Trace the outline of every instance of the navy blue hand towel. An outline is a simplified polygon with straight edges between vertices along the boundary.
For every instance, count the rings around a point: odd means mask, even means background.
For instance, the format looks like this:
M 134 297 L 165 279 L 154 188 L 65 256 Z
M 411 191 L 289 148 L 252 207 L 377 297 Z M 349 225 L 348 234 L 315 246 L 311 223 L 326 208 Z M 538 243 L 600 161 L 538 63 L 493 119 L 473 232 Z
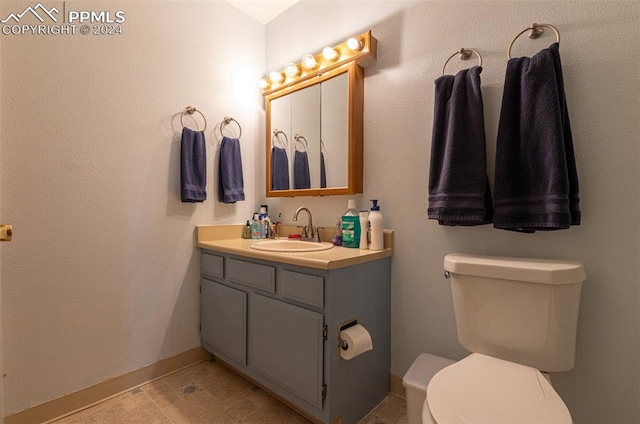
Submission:
M 182 132 L 181 143 L 181 171 L 180 175 L 181 197 L 182 202 L 203 202 L 206 198 L 206 145 L 204 131 L 194 131 L 185 127 Z
M 293 175 L 294 185 L 294 189 L 306 189 L 310 188 L 310 172 L 309 167 L 308 156 L 306 151 L 302 152 L 296 150 L 294 156 L 294 170 Z
M 469 69 L 462 70 L 455 75 L 445 75 L 435 80 L 435 95 L 429 180 L 428 218 L 437 219 L 440 225 L 480 225 L 490 223 L 492 218 L 492 203 L 486 168 L 486 146 L 482 97 L 480 82 L 481 67 L 475 66 Z
M 537 230 L 557 230 L 580 224 L 578 182 L 570 124 L 565 96 L 558 42 L 529 58 L 524 57 L 508 60 L 496 148 L 495 197 L 494 228 L 531 233 Z
M 285 149 L 273 146 L 271 152 L 271 190 L 289 190 L 290 186 L 289 175 L 288 157 Z
M 243 177 L 241 152 L 239 139 L 235 138 L 223 137 L 220 148 L 219 167 L 219 201 L 225 203 L 234 203 L 245 199 Z
M 327 187 L 326 176 L 326 172 L 324 154 L 322 151 L 320 154 L 320 186 L 321 188 L 325 188 Z

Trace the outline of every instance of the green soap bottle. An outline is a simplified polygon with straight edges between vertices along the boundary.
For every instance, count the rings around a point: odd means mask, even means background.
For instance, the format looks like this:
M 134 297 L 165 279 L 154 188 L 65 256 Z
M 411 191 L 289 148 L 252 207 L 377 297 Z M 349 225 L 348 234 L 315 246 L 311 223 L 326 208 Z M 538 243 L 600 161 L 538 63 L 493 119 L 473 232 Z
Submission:
M 360 236 L 361 229 L 359 219 L 359 214 L 356 209 L 354 199 L 348 199 L 348 210 L 341 216 L 342 236 L 342 246 L 350 248 L 359 248 Z

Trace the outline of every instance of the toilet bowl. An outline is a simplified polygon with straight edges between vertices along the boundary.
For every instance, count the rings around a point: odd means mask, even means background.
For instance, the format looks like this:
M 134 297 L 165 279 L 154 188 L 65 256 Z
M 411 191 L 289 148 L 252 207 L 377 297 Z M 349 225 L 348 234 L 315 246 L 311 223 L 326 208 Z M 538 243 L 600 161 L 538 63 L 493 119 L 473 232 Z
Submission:
M 454 424 L 473 423 L 513 424 L 520 423 L 534 424 L 571 424 L 571 416 L 566 406 L 544 375 L 537 369 L 527 366 L 476 353 L 473 353 L 460 361 L 443 369 L 432 378 L 427 387 L 427 396 L 423 404 L 422 423 Z
M 446 279 L 450 277 L 459 343 L 472 354 L 459 361 L 433 372 L 436 363 L 411 367 L 405 378 L 411 373 L 411 380 L 426 382 L 426 392 L 424 401 L 414 394 L 410 397 L 409 389 L 415 392 L 422 388 L 407 383 L 407 412 L 410 424 L 462 424 L 479 423 L 506 424 L 572 424 L 568 408 L 553 388 L 546 372 L 558 372 L 570 370 L 574 365 L 578 314 L 581 286 L 586 277 L 583 264 L 572 261 L 485 256 L 462 254 L 450 254 L 445 257 L 444 265 Z M 416 361 L 426 362 L 434 359 L 421 355 Z M 415 418 L 417 410 L 421 410 L 421 419 Z

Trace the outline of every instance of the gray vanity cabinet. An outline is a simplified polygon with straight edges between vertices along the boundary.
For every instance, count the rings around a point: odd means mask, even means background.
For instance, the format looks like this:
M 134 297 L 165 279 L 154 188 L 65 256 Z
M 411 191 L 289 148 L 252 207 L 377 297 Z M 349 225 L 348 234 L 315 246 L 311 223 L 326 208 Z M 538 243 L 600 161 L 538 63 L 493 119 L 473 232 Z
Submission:
M 203 249 L 202 254 L 201 321 L 201 345 L 228 365 L 278 396 L 316 422 L 349 424 L 358 422 L 388 394 L 390 379 L 390 257 L 335 269 L 314 268 L 247 257 Z M 339 336 L 341 327 L 354 321 L 363 325 L 371 333 L 374 349 L 347 361 L 340 358 Z

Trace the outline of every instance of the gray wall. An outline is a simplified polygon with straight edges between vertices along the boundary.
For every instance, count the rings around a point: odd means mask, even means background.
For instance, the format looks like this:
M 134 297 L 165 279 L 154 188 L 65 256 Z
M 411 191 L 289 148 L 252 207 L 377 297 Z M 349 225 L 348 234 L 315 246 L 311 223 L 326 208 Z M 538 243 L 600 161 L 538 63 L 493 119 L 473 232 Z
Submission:
M 583 288 L 576 365 L 572 371 L 553 375 L 553 381 L 577 423 L 639 423 L 640 340 L 638 287 L 640 282 L 639 181 L 640 53 L 633 47 L 639 39 L 640 20 L 637 1 L 595 2 L 401 1 L 301 1 L 267 25 L 266 70 L 275 69 L 309 51 L 315 52 L 371 28 L 379 43 L 378 61 L 365 71 L 365 193 L 357 197 L 359 209 L 368 208 L 370 198 L 380 199 L 386 227 L 396 230 L 396 249 L 393 261 L 392 300 L 392 373 L 401 377 L 421 351 L 458 359 L 467 353 L 458 345 L 449 284 L 442 276 L 442 259 L 449 252 L 461 252 L 570 259 L 584 262 L 589 277 Z M 482 84 L 491 175 L 506 63 L 506 50 L 515 35 L 533 22 L 549 22 L 561 32 L 561 54 L 579 172 L 583 218 L 582 225 L 563 231 L 528 235 L 496 230 L 491 227 L 445 228 L 426 218 L 427 190 L 433 107 L 433 82 L 440 74 L 444 60 L 461 47 L 474 48 L 483 54 Z M 269 200 L 270 209 L 281 210 L 288 221 L 296 206 L 307 205 L 314 214 L 314 222 L 331 227 L 346 208 L 347 197 Z M 521 38 L 514 46 L 514 56 L 534 54 L 554 41 L 550 34 L 537 41 Z M 453 74 L 464 65 L 453 59 L 446 69 Z
M 226 206 L 216 201 L 215 157 L 220 137 L 217 126 L 225 116 L 233 116 L 243 125 L 242 150 L 247 199 L 255 199 L 257 162 L 263 161 L 254 147 L 262 133 L 262 102 L 255 84 L 264 67 L 264 38 L 264 26 L 225 2 L 66 2 L 67 10 L 80 5 L 87 10 L 125 10 L 126 18 L 121 36 L 1 35 L 1 186 L 0 217 L 15 226 L 15 240 L 2 246 L 2 318 L 4 330 L 5 414 L 10 414 L 187 351 L 199 345 L 199 253 L 194 244 L 194 225 L 243 222 L 254 209 L 253 200 Z M 179 194 L 180 114 L 189 104 L 201 110 L 207 118 L 208 200 L 202 204 L 181 204 Z M 35 2 L 1 2 L 1 20 Z M 200 116 L 184 120 L 189 126 L 203 128 Z M 62 2 L 46 1 L 45 6 L 62 8 Z

